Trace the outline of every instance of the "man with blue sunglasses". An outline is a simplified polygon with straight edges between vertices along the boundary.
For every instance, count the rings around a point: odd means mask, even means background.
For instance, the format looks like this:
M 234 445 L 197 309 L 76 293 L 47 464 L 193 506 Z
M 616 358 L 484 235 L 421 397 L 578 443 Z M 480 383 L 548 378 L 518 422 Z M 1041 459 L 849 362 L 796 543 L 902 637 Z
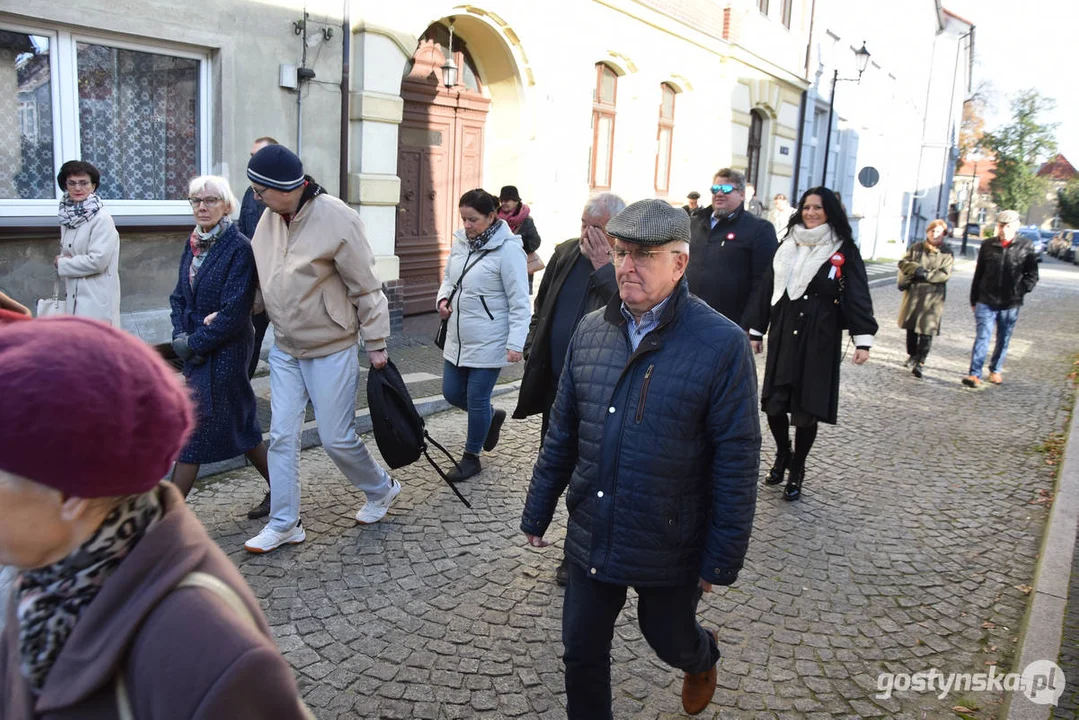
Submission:
M 743 174 L 725 167 L 715 174 L 712 187 L 712 212 L 695 214 L 691 219 L 691 242 L 690 259 L 686 273 L 690 291 L 706 302 L 714 309 L 746 329 L 743 317 L 751 299 L 755 293 L 778 245 L 775 230 L 770 222 L 745 211 L 745 178 Z

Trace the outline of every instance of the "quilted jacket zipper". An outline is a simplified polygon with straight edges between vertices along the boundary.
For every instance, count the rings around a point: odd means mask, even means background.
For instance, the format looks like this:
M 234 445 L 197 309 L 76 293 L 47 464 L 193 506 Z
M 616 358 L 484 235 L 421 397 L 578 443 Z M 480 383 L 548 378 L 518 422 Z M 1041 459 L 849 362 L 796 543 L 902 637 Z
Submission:
M 636 423 L 641 423 L 643 419 L 649 385 L 652 374 L 655 366 L 652 363 L 647 369 L 644 378 L 635 419 Z

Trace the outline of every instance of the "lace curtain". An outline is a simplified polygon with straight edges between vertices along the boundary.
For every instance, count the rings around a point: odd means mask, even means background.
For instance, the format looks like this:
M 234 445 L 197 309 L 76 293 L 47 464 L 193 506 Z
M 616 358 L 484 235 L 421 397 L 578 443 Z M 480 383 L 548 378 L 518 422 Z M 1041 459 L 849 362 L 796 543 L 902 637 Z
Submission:
M 185 199 L 189 180 L 198 174 L 197 147 L 198 61 L 78 42 L 77 52 L 80 136 L 83 159 L 95 165 L 101 173 L 100 193 L 103 197 L 139 200 Z

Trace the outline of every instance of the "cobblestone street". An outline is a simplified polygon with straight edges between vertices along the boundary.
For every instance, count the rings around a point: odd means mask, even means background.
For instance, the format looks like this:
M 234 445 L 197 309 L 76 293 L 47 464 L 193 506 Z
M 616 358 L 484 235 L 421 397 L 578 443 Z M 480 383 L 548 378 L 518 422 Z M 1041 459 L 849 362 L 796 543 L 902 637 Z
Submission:
M 1079 269 L 1046 259 L 1040 283 L 1021 312 L 1001 386 L 970 391 L 958 383 L 968 364 L 975 325 L 967 300 L 973 262 L 961 262 L 951 286 L 942 336 L 935 341 L 923 381 L 904 370 L 904 339 L 895 322 L 900 295 L 891 284 L 872 291 L 880 331 L 869 364 L 857 368 L 845 357 L 838 426 L 823 426 L 809 462 L 802 501 L 784 503 L 780 489 L 761 486 L 753 539 L 739 583 L 705 596 L 699 612 L 706 627 L 718 627 L 722 656 L 716 700 L 700 718 L 955 718 L 952 706 L 967 706 L 977 718 L 998 717 L 1001 697 L 993 693 L 918 694 L 908 691 L 878 700 L 878 674 L 938 669 L 945 673 L 986 672 L 992 662 L 1008 672 L 1047 515 L 1038 491 L 1052 491 L 1053 470 L 1036 448 L 1066 425 L 1074 396 L 1067 375 L 1079 346 Z M 474 507 L 465 509 L 423 460 L 394 474 L 405 488 L 384 522 L 358 527 L 352 517 L 362 501 L 321 449 L 303 452 L 305 543 L 261 556 L 245 554 L 241 544 L 262 527 L 243 513 L 263 496 L 264 483 L 251 468 L 212 477 L 191 495 L 191 504 L 214 538 L 238 564 L 260 600 L 309 704 L 320 718 L 563 718 L 561 591 L 553 580 L 564 533 L 564 510 L 547 536 L 556 543 L 543 551 L 527 547 L 517 527 L 540 436 L 538 419 L 507 422 L 499 448 L 483 457 L 484 472 L 460 487 Z M 681 674 L 657 661 L 637 628 L 633 593 L 615 633 L 612 670 L 616 718 L 680 718 Z M 464 414 L 454 410 L 427 419 L 430 434 L 458 454 L 464 443 Z M 762 478 L 775 449 L 763 419 Z M 511 411 L 516 395 L 496 397 L 495 405 Z

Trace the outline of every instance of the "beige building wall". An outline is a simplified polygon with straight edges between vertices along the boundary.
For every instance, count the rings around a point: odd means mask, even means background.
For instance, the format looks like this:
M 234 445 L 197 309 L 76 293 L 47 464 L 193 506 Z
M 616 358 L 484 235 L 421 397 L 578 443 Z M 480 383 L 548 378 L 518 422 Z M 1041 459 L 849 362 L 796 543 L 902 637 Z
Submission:
M 759 194 L 767 204 L 776 191 L 790 194 L 809 19 L 810 0 L 796 0 L 791 30 L 760 14 L 748 0 L 730 2 L 732 35 L 726 40 L 655 9 L 663 4 L 621 0 L 549 0 L 543 3 L 495 0 L 471 6 L 438 0 L 409 0 L 399 3 L 353 0 L 348 177 L 343 194 L 364 219 L 383 279 L 392 282 L 400 276 L 394 246 L 400 183 L 397 173 L 397 142 L 402 110 L 401 81 L 419 37 L 430 24 L 453 18 L 456 32 L 468 45 L 492 105 L 485 129 L 484 185 L 494 193 L 503 184 L 516 184 L 529 203 L 544 241 L 540 254 L 548 257 L 557 243 L 578 233 L 581 209 L 591 193 L 587 179 L 592 133 L 590 126 L 596 62 L 607 63 L 619 73 L 612 190 L 630 201 L 653 196 L 661 83 L 669 83 L 677 92 L 668 200 L 680 205 L 691 189 L 707 196 L 714 171 L 727 165 L 744 170 L 750 113 L 757 110 L 766 118 Z M 244 172 L 252 139 L 268 134 L 301 153 L 307 171 L 336 195 L 339 191 L 342 43 L 342 2 L 308 1 L 306 64 L 316 72 L 314 81 L 302 85 L 302 134 L 296 92 L 278 86 L 280 65 L 300 65 L 305 46 L 293 28 L 304 12 L 300 0 L 222 0 L 207 14 L 167 0 L 118 0 L 107 5 L 59 0 L 36 0 L 31 6 L 12 0 L 0 0 L 0 24 L 88 31 L 94 37 L 202 52 L 209 63 L 208 172 L 227 176 L 238 194 L 247 186 Z M 175 256 L 157 261 L 158 283 L 142 283 L 138 310 L 152 305 L 153 287 L 172 289 Z M 713 1 L 682 4 L 722 12 Z M 42 201 L 42 218 L 54 214 L 54 201 Z M 183 201 L 177 201 L 173 222 L 183 224 Z M 138 231 L 123 233 L 125 243 L 140 243 Z M 62 160 L 71 159 L 73 149 L 64 149 Z

